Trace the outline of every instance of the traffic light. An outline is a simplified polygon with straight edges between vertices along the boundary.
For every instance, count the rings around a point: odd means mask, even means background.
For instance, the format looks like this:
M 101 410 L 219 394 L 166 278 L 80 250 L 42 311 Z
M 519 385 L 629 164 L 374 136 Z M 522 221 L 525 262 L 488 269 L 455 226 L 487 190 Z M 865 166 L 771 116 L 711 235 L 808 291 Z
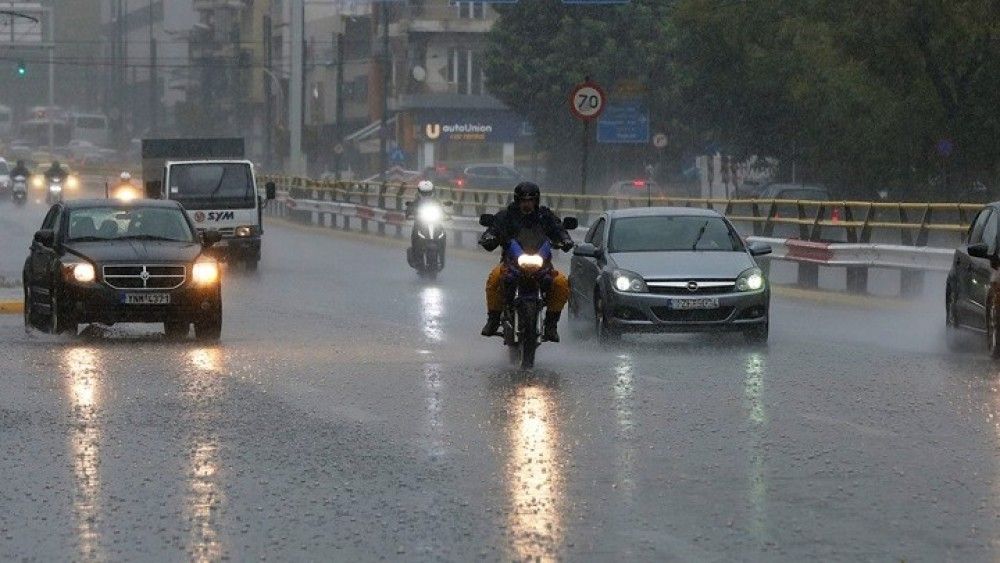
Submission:
M 25 64 L 23 60 L 19 60 L 17 66 L 17 77 L 25 77 L 27 73 L 27 69 Z

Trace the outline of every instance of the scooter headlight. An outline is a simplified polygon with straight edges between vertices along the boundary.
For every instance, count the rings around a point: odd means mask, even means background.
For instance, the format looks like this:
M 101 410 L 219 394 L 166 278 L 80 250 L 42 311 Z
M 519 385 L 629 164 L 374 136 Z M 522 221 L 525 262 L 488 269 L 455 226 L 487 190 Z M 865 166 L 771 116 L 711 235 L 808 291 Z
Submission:
M 442 221 L 444 214 L 440 206 L 436 205 L 422 205 L 418 211 L 418 220 L 425 223 L 436 223 Z

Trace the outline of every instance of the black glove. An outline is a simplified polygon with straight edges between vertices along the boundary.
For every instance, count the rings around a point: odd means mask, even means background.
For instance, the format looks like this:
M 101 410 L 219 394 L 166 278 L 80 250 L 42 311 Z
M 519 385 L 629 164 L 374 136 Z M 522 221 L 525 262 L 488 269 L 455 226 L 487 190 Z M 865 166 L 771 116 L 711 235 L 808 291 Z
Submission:
M 559 248 L 564 252 L 570 252 L 574 248 L 575 244 L 572 240 L 568 239 L 561 242 Z
M 478 244 L 486 250 L 490 252 L 494 250 L 500 245 L 500 241 L 498 237 L 492 233 L 486 232 L 479 238 Z

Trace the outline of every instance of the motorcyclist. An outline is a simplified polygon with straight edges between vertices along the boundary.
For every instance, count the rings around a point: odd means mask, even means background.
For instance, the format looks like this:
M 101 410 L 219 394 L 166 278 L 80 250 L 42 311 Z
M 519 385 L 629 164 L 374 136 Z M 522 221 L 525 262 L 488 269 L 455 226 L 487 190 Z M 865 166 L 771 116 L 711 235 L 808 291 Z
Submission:
M 419 207 L 422 203 L 435 200 L 434 194 L 435 186 L 430 180 L 421 180 L 417 186 L 417 193 L 415 198 L 407 207 L 405 214 L 407 219 L 413 218 Z M 411 248 L 416 246 L 418 238 L 416 224 L 411 234 Z
M 486 295 L 488 319 L 481 333 L 484 337 L 498 334 L 504 302 L 504 293 L 502 284 L 509 243 L 517 238 L 522 229 L 540 227 L 555 247 L 565 251 L 571 250 L 574 244 L 569 234 L 556 216 L 549 208 L 540 206 L 540 189 L 535 183 L 523 182 L 515 186 L 513 202 L 494 216 L 494 222 L 480 237 L 479 244 L 489 252 L 503 245 L 503 255 L 500 263 L 491 270 L 486 283 Z M 569 298 L 570 287 L 568 278 L 553 268 L 552 273 L 553 279 L 547 298 L 543 337 L 546 341 L 559 342 L 557 327 L 563 309 Z
M 61 181 L 65 180 L 68 174 L 65 168 L 61 166 L 58 160 L 54 160 L 49 168 L 45 172 L 45 176 L 48 181 L 51 181 L 57 179 Z
M 23 160 L 17 160 L 15 167 L 11 170 L 10 174 L 11 178 L 15 178 L 19 176 L 23 177 L 26 181 L 30 176 L 30 172 Z

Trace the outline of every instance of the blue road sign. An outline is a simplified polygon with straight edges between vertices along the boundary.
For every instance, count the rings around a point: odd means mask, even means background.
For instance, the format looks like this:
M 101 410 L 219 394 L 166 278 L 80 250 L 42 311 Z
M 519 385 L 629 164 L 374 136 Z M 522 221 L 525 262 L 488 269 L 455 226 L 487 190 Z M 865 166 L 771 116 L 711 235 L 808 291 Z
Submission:
M 406 158 L 406 153 L 402 149 L 398 147 L 389 151 L 389 157 L 392 162 L 397 163 L 401 163 L 405 162 Z
M 648 111 L 640 101 L 609 103 L 597 123 L 597 139 L 598 143 L 619 144 L 641 144 L 648 143 L 650 139 L 650 120 Z

